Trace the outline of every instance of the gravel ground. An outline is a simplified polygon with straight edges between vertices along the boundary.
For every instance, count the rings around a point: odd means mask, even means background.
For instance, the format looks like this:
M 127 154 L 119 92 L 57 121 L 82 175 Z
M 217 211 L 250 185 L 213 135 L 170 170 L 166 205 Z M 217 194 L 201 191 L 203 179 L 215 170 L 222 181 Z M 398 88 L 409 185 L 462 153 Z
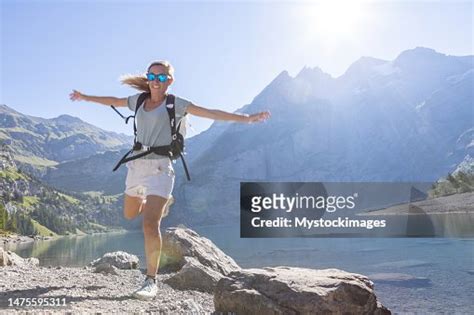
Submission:
M 159 288 L 157 297 L 150 301 L 142 301 L 132 298 L 130 294 L 142 284 L 144 277 L 142 270 L 118 270 L 119 275 L 106 275 L 92 272 L 92 268 L 46 267 L 30 266 L 26 267 L 14 266 L 8 266 L 0 268 L 0 314 L 98 314 L 185 314 L 210 313 L 214 312 L 213 294 L 190 290 L 175 290 L 162 281 L 172 274 L 159 274 L 157 280 Z M 65 299 L 65 306 L 44 307 L 9 306 L 11 297 L 13 302 L 14 298 L 54 298 Z

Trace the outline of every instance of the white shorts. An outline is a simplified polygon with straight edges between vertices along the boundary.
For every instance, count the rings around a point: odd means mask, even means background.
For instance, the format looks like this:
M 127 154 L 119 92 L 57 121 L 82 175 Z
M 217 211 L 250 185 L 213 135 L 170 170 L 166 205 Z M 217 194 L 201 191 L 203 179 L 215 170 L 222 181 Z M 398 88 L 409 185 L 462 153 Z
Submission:
M 125 192 L 128 196 L 145 198 L 149 195 L 157 195 L 165 198 L 169 198 L 171 197 L 175 179 L 175 174 L 172 161 L 168 158 L 150 159 L 139 158 L 126 163 L 128 170 L 126 181 L 126 187 Z

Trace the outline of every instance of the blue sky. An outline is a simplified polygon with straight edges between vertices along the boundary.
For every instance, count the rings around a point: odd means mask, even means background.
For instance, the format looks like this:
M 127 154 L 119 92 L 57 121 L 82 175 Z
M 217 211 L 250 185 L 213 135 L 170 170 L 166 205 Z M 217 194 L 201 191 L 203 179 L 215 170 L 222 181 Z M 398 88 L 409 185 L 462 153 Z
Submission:
M 365 55 L 392 61 L 401 51 L 419 46 L 429 47 L 450 55 L 473 55 L 473 1 L 378 1 L 359 3 L 352 1 L 333 6 L 334 1 L 316 3 L 291 1 L 189 2 L 130 1 L 15 1 L 1 0 L 1 73 L 0 102 L 26 114 L 49 118 L 68 113 L 105 129 L 131 134 L 131 127 L 125 125 L 110 108 L 92 103 L 69 101 L 68 95 L 73 88 L 87 94 L 124 97 L 136 93 L 133 89 L 120 85 L 118 79 L 121 74 L 143 72 L 150 61 L 157 59 L 169 59 L 176 69 L 176 79 L 171 91 L 204 107 L 233 111 L 249 103 L 280 71 L 287 70 L 294 76 L 305 66 L 318 67 L 335 77 L 342 75 L 351 63 Z M 211 120 L 192 117 L 191 121 L 197 133 L 209 127 Z

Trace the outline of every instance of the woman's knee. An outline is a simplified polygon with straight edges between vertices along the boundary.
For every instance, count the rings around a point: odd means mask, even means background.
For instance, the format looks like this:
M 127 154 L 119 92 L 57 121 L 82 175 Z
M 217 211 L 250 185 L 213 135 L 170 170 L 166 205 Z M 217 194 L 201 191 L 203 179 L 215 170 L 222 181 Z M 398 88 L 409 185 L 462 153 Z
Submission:
M 138 211 L 134 212 L 130 211 L 125 211 L 124 209 L 124 218 L 128 220 L 131 220 L 137 217 L 139 213 Z
M 133 219 L 140 214 L 140 209 L 142 205 L 143 200 L 142 198 L 129 196 L 125 194 L 124 201 L 124 205 L 123 214 L 125 218 L 129 220 Z
M 160 196 L 156 196 L 150 195 L 152 196 L 147 196 L 147 202 L 144 207 L 143 214 L 143 228 L 145 232 L 156 233 L 154 232 L 159 231 L 161 221 L 165 206 L 166 206 L 168 199 Z
M 145 234 L 156 234 L 160 235 L 160 233 L 161 219 L 157 220 L 153 220 L 144 218 L 142 227 Z

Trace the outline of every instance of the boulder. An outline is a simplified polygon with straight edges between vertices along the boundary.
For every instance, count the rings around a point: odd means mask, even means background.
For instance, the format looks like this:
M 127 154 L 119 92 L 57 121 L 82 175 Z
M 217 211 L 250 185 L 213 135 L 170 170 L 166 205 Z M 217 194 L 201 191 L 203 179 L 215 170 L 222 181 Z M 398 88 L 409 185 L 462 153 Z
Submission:
M 110 274 L 115 275 L 119 275 L 117 271 L 118 268 L 108 263 L 103 263 L 96 265 L 93 271 L 95 273 Z
M 166 230 L 163 239 L 162 255 L 165 261 L 163 267 L 171 269 L 176 271 L 181 269 L 187 262 L 184 258 L 186 256 L 195 258 L 201 264 L 224 275 L 226 275 L 233 271 L 241 270 L 240 268 L 232 258 L 224 253 L 210 240 L 200 235 L 191 229 L 183 227 L 171 227 Z
M 191 289 L 212 293 L 217 283 L 223 276 L 222 274 L 208 267 L 203 265 L 196 259 L 192 257 L 185 256 L 184 258 L 185 264 L 179 271 L 163 281 L 176 289 L 184 290 Z
M 164 281 L 175 289 L 186 290 L 197 290 L 212 293 L 218 281 L 223 277 L 234 271 L 240 270 L 240 268 L 233 259 L 221 251 L 212 241 L 185 227 L 173 227 L 167 229 L 163 238 L 162 257 L 162 268 L 174 271 L 170 278 Z
M 239 314 L 371 314 L 390 314 L 392 313 L 378 302 L 373 290 L 373 282 L 363 275 L 351 273 L 336 269 L 328 269 L 320 270 L 294 267 L 280 266 L 278 267 L 267 267 L 260 269 L 244 269 L 230 273 L 228 277 L 223 277 L 217 284 L 214 295 L 215 311 L 220 312 L 233 312 Z
M 119 269 L 137 269 L 139 264 L 139 260 L 137 256 L 121 251 L 117 251 L 115 252 L 110 252 L 103 255 L 102 257 L 95 260 L 90 263 L 89 266 L 96 267 L 102 264 L 108 264 L 115 267 Z
M 184 310 L 184 313 L 189 314 L 204 314 L 205 312 L 202 306 L 198 303 L 192 299 L 185 299 L 187 300 L 180 301 L 178 302 L 181 309 Z
M 0 247 L 0 267 L 7 266 L 38 266 L 39 264 L 39 259 L 34 257 L 28 258 L 23 258 L 13 252 L 9 251 L 5 251 L 4 249 Z

